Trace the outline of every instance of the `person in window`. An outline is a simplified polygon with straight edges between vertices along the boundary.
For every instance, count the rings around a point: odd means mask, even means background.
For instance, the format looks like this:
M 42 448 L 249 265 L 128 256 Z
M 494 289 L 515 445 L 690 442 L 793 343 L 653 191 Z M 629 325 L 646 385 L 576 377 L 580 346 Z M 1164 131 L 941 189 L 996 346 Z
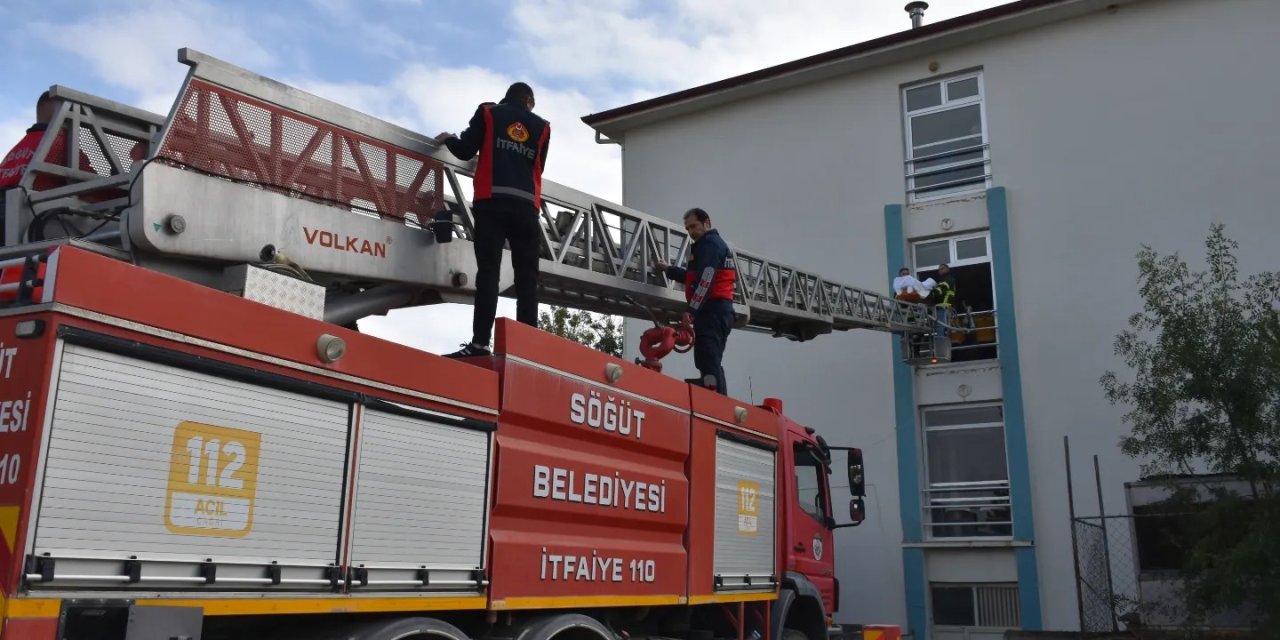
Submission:
M 957 286 L 948 264 L 944 263 L 939 265 L 937 283 L 930 296 L 930 300 L 935 303 L 935 316 L 937 320 L 936 335 L 945 337 L 949 332 L 947 325 L 950 319 L 954 300 L 957 293 Z
M 692 324 L 694 331 L 694 362 L 701 375 L 702 386 L 713 389 L 723 395 L 727 395 L 726 379 L 722 361 L 725 345 L 733 324 L 733 301 L 736 279 L 736 262 L 727 245 L 712 224 L 708 213 L 699 207 L 686 211 L 683 220 L 686 230 L 694 241 L 687 267 L 683 268 L 660 261 L 654 266 L 669 278 L 683 282 L 688 309 L 684 314 L 684 322 Z
M 899 300 L 910 302 L 924 302 L 937 284 L 931 277 L 921 282 L 911 275 L 908 267 L 902 267 L 893 282 L 893 290 L 895 297 Z

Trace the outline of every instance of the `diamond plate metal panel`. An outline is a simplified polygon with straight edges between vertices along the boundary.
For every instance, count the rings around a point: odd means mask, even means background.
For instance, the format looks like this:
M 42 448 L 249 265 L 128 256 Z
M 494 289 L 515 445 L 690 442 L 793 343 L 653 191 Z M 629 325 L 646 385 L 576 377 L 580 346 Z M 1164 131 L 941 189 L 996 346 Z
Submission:
M 325 304 L 325 289 L 318 285 L 249 265 L 239 265 L 227 270 L 237 293 L 248 299 L 315 319 L 323 319 Z

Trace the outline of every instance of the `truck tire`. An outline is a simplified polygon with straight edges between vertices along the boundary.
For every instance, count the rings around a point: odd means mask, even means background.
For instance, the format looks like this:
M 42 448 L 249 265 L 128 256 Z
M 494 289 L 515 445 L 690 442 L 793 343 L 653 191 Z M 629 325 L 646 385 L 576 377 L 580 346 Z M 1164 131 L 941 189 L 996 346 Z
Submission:
M 552 640 L 563 633 L 571 631 L 575 640 L 581 640 L 583 631 L 592 634 L 599 640 L 617 640 L 616 636 L 596 619 L 586 615 L 573 613 L 554 615 L 536 623 L 525 632 L 520 635 L 519 640 Z
M 772 608 L 771 623 L 775 640 L 828 640 L 822 620 L 821 607 L 812 597 L 802 596 L 790 588 L 783 588 Z
M 468 636 L 451 624 L 432 618 L 415 617 L 395 620 L 385 620 L 361 625 L 330 635 L 322 636 L 325 640 L 470 640 Z

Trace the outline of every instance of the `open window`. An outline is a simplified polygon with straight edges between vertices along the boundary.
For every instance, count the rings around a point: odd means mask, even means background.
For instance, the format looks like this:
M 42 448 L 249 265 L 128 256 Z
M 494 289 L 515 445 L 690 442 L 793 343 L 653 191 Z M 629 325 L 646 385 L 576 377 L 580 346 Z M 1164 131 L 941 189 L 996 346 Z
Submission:
M 931 278 L 937 278 L 939 265 L 947 263 L 956 282 L 956 295 L 953 301 L 953 316 L 949 325 L 969 327 L 970 331 L 952 332 L 951 362 L 994 359 L 998 357 L 995 296 L 989 234 L 984 232 L 918 242 L 913 247 L 914 264 L 917 278 L 922 281 Z

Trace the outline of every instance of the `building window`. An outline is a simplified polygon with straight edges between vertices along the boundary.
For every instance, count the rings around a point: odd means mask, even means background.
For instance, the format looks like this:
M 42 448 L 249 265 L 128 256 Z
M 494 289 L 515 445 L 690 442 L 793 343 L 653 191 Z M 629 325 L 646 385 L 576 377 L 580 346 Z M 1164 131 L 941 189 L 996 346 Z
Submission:
M 908 160 L 906 164 L 907 188 L 910 201 L 926 200 L 990 187 L 990 165 L 985 116 L 983 80 L 981 73 L 973 73 L 904 88 L 905 128 Z
M 926 526 L 931 538 L 1011 537 L 1012 529 L 1009 484 L 1002 404 L 924 409 L 922 418 L 926 476 L 925 503 Z
M 930 583 L 931 618 L 935 626 L 1002 628 L 1019 628 L 1020 624 L 1019 592 L 1016 584 L 1001 584 L 989 583 L 972 585 L 944 583 Z
M 822 476 L 825 472 L 822 464 L 808 447 L 801 445 L 796 445 L 794 449 L 795 463 L 795 475 L 798 503 L 804 511 L 825 525 L 827 519 L 826 515 L 825 498 L 823 491 Z
M 938 277 L 939 264 L 947 263 L 956 282 L 956 295 L 953 301 L 953 315 L 947 324 L 965 329 L 951 333 L 952 348 L 951 361 L 956 362 L 993 359 L 998 357 L 997 325 L 989 233 L 985 232 L 919 242 L 913 246 L 914 265 L 919 281 Z

